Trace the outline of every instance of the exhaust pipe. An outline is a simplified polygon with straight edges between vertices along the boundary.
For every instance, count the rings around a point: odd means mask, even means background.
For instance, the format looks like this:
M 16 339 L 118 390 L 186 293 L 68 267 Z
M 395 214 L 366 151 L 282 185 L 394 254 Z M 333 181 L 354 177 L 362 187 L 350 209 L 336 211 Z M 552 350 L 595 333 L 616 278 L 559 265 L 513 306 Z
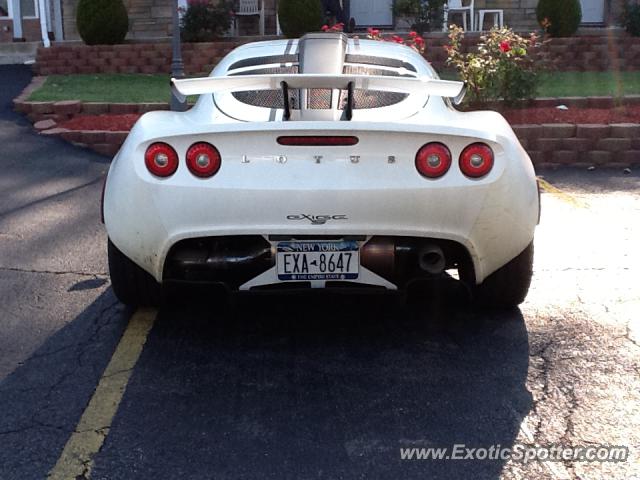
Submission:
M 445 269 L 446 264 L 444 255 L 442 249 L 436 245 L 431 244 L 423 247 L 419 250 L 418 257 L 419 265 L 422 270 L 431 275 L 440 275 Z

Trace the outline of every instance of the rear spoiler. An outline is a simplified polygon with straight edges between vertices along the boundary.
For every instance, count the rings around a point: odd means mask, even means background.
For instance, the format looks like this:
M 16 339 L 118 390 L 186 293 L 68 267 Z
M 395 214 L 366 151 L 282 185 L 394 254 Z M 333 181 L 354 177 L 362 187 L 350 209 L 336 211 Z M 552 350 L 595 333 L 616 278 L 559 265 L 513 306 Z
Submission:
M 429 95 L 455 99 L 458 104 L 464 95 L 465 90 L 464 83 L 430 78 L 420 78 L 356 75 L 295 74 L 277 74 L 275 75 L 252 75 L 209 77 L 186 79 L 171 79 L 171 87 L 174 94 L 180 101 L 185 101 L 187 95 L 199 95 L 220 92 L 289 89 L 305 89 L 309 88 L 328 89 L 346 89 L 351 91 L 358 89 L 412 93 L 425 93 Z

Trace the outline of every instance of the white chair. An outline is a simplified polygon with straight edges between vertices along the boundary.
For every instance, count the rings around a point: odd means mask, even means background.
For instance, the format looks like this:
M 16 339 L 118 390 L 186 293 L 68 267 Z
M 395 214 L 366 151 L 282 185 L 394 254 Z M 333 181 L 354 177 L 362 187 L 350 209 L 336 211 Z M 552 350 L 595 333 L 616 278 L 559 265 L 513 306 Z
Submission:
M 233 24 L 234 30 L 234 35 L 237 35 L 238 31 L 238 21 L 240 16 L 250 16 L 259 15 L 259 32 L 262 37 L 265 33 L 265 19 L 264 0 L 238 0 L 238 7 L 235 13 L 235 16 Z
M 484 20 L 485 14 L 493 15 L 494 26 L 502 28 L 504 27 L 504 11 L 501 9 L 479 9 L 478 12 L 478 22 L 476 26 L 479 31 L 484 31 Z
M 463 5 L 463 0 L 449 0 L 447 3 L 447 7 L 445 10 L 445 27 L 449 26 L 448 25 L 448 17 L 453 13 L 461 13 L 463 21 L 463 29 L 467 32 L 467 13 L 469 14 L 470 20 L 470 31 L 474 31 L 474 21 L 475 17 L 474 12 L 474 0 L 470 0 L 469 5 Z

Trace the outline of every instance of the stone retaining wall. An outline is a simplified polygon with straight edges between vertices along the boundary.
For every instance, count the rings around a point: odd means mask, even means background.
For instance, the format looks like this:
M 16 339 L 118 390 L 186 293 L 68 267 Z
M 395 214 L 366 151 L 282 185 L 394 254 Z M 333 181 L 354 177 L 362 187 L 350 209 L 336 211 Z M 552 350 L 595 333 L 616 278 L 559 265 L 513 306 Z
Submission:
M 640 166 L 640 124 L 623 123 L 606 125 L 602 124 L 577 124 L 514 125 L 513 128 L 521 143 L 528 153 L 536 167 L 556 167 L 561 165 L 622 167 Z
M 58 74 L 62 75 L 77 74 L 108 73 L 140 73 L 144 74 L 171 73 L 171 43 L 157 43 L 137 43 L 117 45 L 105 45 L 89 46 L 81 44 L 55 45 L 47 49 L 43 47 L 38 48 L 35 71 L 38 75 L 47 75 Z M 183 45 L 182 52 L 185 71 L 189 74 L 208 74 L 219 61 L 223 57 L 234 48 L 245 42 L 237 41 L 227 41 L 210 43 L 187 43 Z
M 38 75 L 64 74 L 119 73 L 169 73 L 171 69 L 171 44 L 159 42 L 157 43 L 137 43 L 109 46 L 88 46 L 81 44 L 55 45 L 48 49 L 42 48 L 38 50 L 35 69 Z M 575 71 L 640 70 L 640 38 L 620 33 L 607 35 L 590 35 L 553 39 L 539 51 L 551 62 L 552 68 L 562 71 Z M 255 39 L 247 37 L 242 39 L 208 43 L 187 43 L 183 45 L 183 57 L 186 73 L 191 75 L 208 74 L 221 58 L 238 45 Z M 439 70 L 445 69 L 446 52 L 443 46 L 449 43 L 446 35 L 441 33 L 427 35 L 425 57 Z M 478 41 L 479 34 L 468 34 L 465 43 L 466 51 L 474 48 Z

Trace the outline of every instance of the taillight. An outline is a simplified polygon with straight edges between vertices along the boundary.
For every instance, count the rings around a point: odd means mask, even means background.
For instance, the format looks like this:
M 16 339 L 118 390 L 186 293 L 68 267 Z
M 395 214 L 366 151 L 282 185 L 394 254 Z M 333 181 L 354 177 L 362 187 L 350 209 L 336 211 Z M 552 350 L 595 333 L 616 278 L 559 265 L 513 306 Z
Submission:
M 170 145 L 160 142 L 150 144 L 145 153 L 145 164 L 150 173 L 158 177 L 168 177 L 174 174 L 178 167 L 178 156 L 174 149 Z
M 221 158 L 217 149 L 209 143 L 203 142 L 199 142 L 192 145 L 189 148 L 186 155 L 186 160 L 188 168 L 193 175 L 202 178 L 210 177 L 217 173 L 221 165 Z
M 289 146 L 352 146 L 358 144 L 359 140 L 358 137 L 352 136 L 281 136 L 277 138 L 277 144 Z
M 437 178 L 442 176 L 449 170 L 452 160 L 450 151 L 444 144 L 435 142 L 424 145 L 419 150 L 416 155 L 415 163 L 417 169 L 420 174 L 428 178 Z
M 492 169 L 494 162 L 494 155 L 492 149 L 487 145 L 483 143 L 475 143 L 466 147 L 460 155 L 459 163 L 462 173 L 468 177 L 475 178 L 479 178 L 488 174 Z

